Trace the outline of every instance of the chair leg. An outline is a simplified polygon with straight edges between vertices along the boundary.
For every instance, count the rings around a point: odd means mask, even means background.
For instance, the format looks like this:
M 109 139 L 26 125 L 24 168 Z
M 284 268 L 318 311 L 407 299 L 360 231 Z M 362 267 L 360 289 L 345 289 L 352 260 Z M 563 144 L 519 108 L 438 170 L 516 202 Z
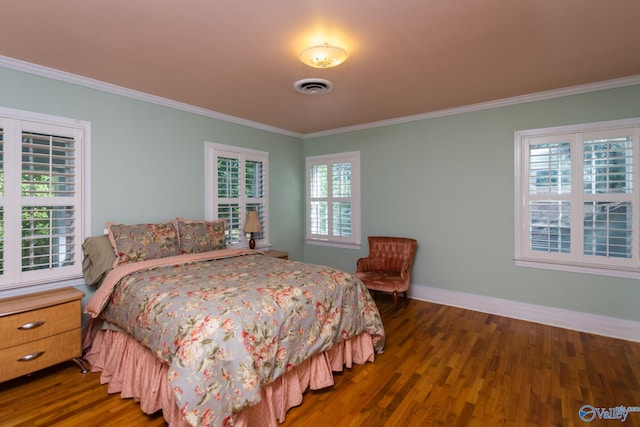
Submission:
M 408 297 L 408 292 L 406 291 L 404 292 L 403 293 L 405 305 L 405 307 L 408 307 L 408 302 L 409 304 Z
M 397 314 L 397 302 L 398 298 L 397 291 L 394 291 L 392 295 L 393 305 L 393 317 L 395 318 Z

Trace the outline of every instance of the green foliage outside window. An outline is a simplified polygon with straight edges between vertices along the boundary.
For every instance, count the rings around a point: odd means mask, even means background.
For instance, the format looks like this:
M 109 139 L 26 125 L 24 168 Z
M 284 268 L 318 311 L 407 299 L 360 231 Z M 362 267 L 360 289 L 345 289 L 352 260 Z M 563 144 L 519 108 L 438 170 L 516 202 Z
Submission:
M 48 268 L 53 263 L 64 263 L 65 254 L 61 254 L 63 259 L 57 259 L 55 248 L 60 246 L 58 242 L 66 238 L 54 236 L 68 227 L 63 217 L 60 229 L 56 233 L 51 227 L 60 221 L 59 215 L 64 217 L 64 208 L 45 206 L 23 206 L 21 214 L 22 258 L 22 271 L 28 271 L 37 269 Z M 51 185 L 51 178 L 47 175 L 37 175 L 23 174 L 22 195 L 28 194 L 33 197 L 51 197 L 52 190 Z M 0 209 L 0 273 L 4 272 L 4 209 Z M 4 196 L 4 174 L 0 173 L 0 194 Z

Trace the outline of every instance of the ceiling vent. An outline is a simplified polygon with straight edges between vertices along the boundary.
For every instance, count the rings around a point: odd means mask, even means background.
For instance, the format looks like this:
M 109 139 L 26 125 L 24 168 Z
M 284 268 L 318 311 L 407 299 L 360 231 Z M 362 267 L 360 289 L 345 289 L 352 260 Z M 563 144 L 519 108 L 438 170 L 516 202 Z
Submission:
M 317 78 L 309 78 L 300 80 L 294 83 L 294 88 L 300 93 L 306 95 L 314 95 L 325 94 L 331 92 L 333 85 L 331 81 L 323 79 Z

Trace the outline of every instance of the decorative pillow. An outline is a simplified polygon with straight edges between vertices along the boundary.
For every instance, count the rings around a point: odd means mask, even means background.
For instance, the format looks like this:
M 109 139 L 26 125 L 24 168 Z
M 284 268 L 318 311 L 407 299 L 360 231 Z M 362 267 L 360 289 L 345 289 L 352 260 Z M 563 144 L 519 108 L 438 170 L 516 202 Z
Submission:
M 87 285 L 95 285 L 100 283 L 108 271 L 112 269 L 116 257 L 112 246 L 107 235 L 100 235 L 86 238 L 82 245 L 84 256 L 82 265 L 84 278 Z
M 181 218 L 176 218 L 176 225 L 179 233 L 180 249 L 180 253 L 185 254 L 198 253 L 226 248 L 225 227 L 225 220 L 221 219 L 213 221 L 192 221 Z
M 177 231 L 174 224 L 170 222 L 168 223 L 127 225 L 112 223 L 107 224 L 109 239 L 115 251 L 116 257 L 113 267 L 120 265 L 152 259 L 156 259 L 170 256 L 179 255 L 179 243 Z

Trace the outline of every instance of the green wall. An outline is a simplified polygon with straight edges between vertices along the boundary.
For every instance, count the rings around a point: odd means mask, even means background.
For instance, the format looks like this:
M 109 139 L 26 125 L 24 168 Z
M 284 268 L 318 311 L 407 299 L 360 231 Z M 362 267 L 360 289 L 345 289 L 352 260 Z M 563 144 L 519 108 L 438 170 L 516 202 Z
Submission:
M 368 254 L 367 235 L 389 235 L 415 237 L 419 243 L 412 278 L 413 284 L 595 314 L 640 321 L 640 281 L 518 267 L 514 267 L 514 131 L 519 130 L 640 116 L 640 86 L 627 87 L 417 121 L 304 140 L 304 156 L 356 150 L 361 151 L 362 207 L 362 249 L 354 250 L 305 245 L 305 261 L 335 266 L 353 272 L 357 258 Z
M 303 175 L 299 166 L 302 158 L 302 146 L 298 138 L 239 125 L 143 101 L 0 67 L 0 106 L 10 108 L 89 121 L 92 127 L 91 154 L 91 202 L 92 235 L 102 234 L 107 221 L 129 223 L 166 221 L 180 216 L 192 219 L 204 219 L 204 142 L 207 141 L 269 151 L 270 173 L 270 241 L 274 248 L 288 249 L 292 259 L 302 259 L 303 210 Z M 79 288 L 89 296 L 94 290 L 85 288 Z
M 201 219 L 204 215 L 204 141 L 268 150 L 270 161 L 270 184 L 271 242 L 274 248 L 288 250 L 292 258 L 354 271 L 357 258 L 367 254 L 366 235 L 382 234 L 415 237 L 420 241 L 412 281 L 417 286 L 425 286 L 639 321 L 640 282 L 632 280 L 514 267 L 513 254 L 514 131 L 518 130 L 640 116 L 640 85 L 417 121 L 305 140 L 236 124 L 40 76 L 0 67 L 0 106 L 89 121 L 92 125 L 92 234 L 101 234 L 107 221 L 130 223 L 162 221 L 179 216 Z M 304 245 L 304 156 L 355 150 L 361 151 L 363 248 L 356 250 Z M 81 289 L 90 295 L 93 289 Z

